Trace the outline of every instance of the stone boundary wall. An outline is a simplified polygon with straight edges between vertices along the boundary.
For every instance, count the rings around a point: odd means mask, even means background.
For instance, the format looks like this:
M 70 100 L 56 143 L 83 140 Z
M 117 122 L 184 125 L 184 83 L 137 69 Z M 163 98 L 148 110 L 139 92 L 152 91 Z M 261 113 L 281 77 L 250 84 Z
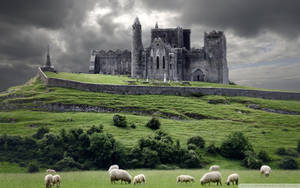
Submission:
M 286 92 L 271 91 L 251 90 L 242 89 L 224 88 L 210 88 L 188 87 L 178 87 L 156 86 L 147 86 L 125 85 L 115 85 L 99 84 L 85 83 L 76 81 L 60 79 L 56 78 L 48 78 L 39 67 L 38 71 L 41 78 L 47 86 L 60 87 L 77 89 L 87 91 L 108 93 L 117 94 L 143 95 L 172 95 L 187 96 L 200 94 L 209 95 L 234 96 L 241 96 L 259 98 L 281 100 L 300 100 L 300 93 Z

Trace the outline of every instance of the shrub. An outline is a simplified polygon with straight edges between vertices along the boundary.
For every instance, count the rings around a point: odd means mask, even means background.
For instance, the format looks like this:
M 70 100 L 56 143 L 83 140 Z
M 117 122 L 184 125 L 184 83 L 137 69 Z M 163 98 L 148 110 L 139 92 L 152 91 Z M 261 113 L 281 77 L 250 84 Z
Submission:
M 87 134 L 92 135 L 94 133 L 102 133 L 103 131 L 103 125 L 100 124 L 97 128 L 94 124 L 90 129 L 87 130 Z
M 246 151 L 245 154 L 245 158 L 243 160 L 243 165 L 247 167 L 248 168 L 255 169 L 259 169 L 261 167 L 262 163 L 262 162 L 256 155 L 254 151 Z
M 204 139 L 200 136 L 196 136 L 189 138 L 187 142 L 187 145 L 192 144 L 193 144 L 199 148 L 204 148 L 205 144 L 205 143 Z
M 281 155 L 286 155 L 286 149 L 282 147 L 281 147 L 276 150 L 276 154 Z
M 184 156 L 183 167 L 190 168 L 197 168 L 201 167 L 200 162 L 200 160 L 195 151 L 191 150 L 187 152 L 186 153 Z
M 28 167 L 28 170 L 26 170 L 30 173 L 39 172 L 39 168 L 37 164 L 33 163 L 30 163 Z
M 80 164 L 80 163 L 74 161 L 74 159 L 70 157 L 66 157 L 56 163 L 55 165 L 55 169 L 59 171 L 66 171 L 77 170 L 82 168 Z
M 240 132 L 235 132 L 231 134 L 227 137 L 227 138 L 222 144 L 220 148 L 220 153 L 225 157 L 235 159 L 244 159 L 245 157 L 245 152 L 248 151 L 253 151 L 253 149 L 247 138 Z
M 40 127 L 37 131 L 32 137 L 38 139 L 44 138 L 43 137 L 45 134 L 50 132 L 49 128 L 45 127 Z
M 263 150 L 258 153 L 258 158 L 264 162 L 270 162 L 271 160 L 271 159 L 267 152 Z
M 190 150 L 196 150 L 197 148 L 198 147 L 194 144 L 188 144 L 187 149 Z
M 136 128 L 136 125 L 133 123 L 129 126 L 134 129 Z
M 300 140 L 298 140 L 297 149 L 297 150 L 300 154 Z
M 149 149 L 148 148 L 144 148 L 142 151 L 144 159 L 144 167 L 149 168 L 153 168 L 158 164 L 160 164 L 160 160 L 157 152 Z
M 161 124 L 160 123 L 159 119 L 155 117 L 153 117 L 146 125 L 147 127 L 153 130 L 155 130 L 159 129 Z
M 117 114 L 113 116 L 113 122 L 115 126 L 120 127 L 127 127 L 127 123 L 126 118 L 127 117 L 120 115 Z
M 283 169 L 298 169 L 298 164 L 296 160 L 292 158 L 288 157 L 285 158 L 284 158 L 279 162 L 278 166 Z
M 212 144 L 211 144 L 206 148 L 206 152 L 212 154 L 217 154 L 219 152 L 219 148 L 217 148 L 214 144 L 213 142 Z

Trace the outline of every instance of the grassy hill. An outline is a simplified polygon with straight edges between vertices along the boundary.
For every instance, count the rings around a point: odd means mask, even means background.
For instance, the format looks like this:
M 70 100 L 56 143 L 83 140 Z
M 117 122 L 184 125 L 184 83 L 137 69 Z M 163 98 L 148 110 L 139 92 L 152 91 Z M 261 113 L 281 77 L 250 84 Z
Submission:
M 203 96 L 192 96 L 188 97 L 176 96 L 152 95 L 121 95 L 91 92 L 63 88 L 51 87 L 46 87 L 39 78 L 34 78 L 25 85 L 11 88 L 6 92 L 0 94 L 1 106 L 6 109 L 0 112 L 0 134 L 28 136 L 34 134 L 39 127 L 47 126 L 52 132 L 57 133 L 62 129 L 81 128 L 86 130 L 92 126 L 102 124 L 105 132 L 112 134 L 115 138 L 128 148 L 134 146 L 140 138 L 153 134 L 153 131 L 144 125 L 154 116 L 159 116 L 162 125 L 161 129 L 166 132 L 175 140 L 179 140 L 185 148 L 187 139 L 193 136 L 202 136 L 206 142 L 206 146 L 214 142 L 218 147 L 226 136 L 235 131 L 241 131 L 248 137 L 253 146 L 256 151 L 266 150 L 274 160 L 270 164 L 276 169 L 276 162 L 283 157 L 276 154 L 276 150 L 280 147 L 290 148 L 295 149 L 300 138 L 300 115 L 292 115 L 267 112 L 263 110 L 249 108 L 248 105 L 257 105 L 261 108 L 265 109 L 278 110 L 289 112 L 300 113 L 300 101 L 269 100 L 243 97 Z M 92 107 L 94 106 L 107 109 L 107 113 L 85 112 L 53 112 L 41 107 L 46 106 L 51 104 L 86 106 Z M 226 159 L 218 155 L 214 156 L 202 153 L 212 163 L 216 163 L 220 164 L 225 168 L 243 169 L 239 161 L 231 160 Z M 112 117 L 117 112 L 126 116 L 129 125 L 134 123 L 137 128 L 120 128 L 113 126 Z M 299 163 L 300 157 L 294 157 Z M 81 76 L 73 79 L 83 79 Z M 52 76 L 48 72 L 47 76 Z M 124 78 L 124 80 L 129 80 L 129 78 Z M 215 84 L 210 86 L 215 88 Z M 115 83 L 114 79 L 110 80 Z

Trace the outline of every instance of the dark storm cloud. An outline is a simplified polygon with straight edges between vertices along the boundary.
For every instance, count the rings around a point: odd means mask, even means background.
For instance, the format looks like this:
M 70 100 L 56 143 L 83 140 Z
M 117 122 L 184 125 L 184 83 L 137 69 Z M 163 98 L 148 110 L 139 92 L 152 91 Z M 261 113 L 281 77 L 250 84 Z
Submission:
M 229 29 L 233 30 L 236 33 L 241 36 L 252 37 L 264 30 L 275 32 L 283 35 L 287 37 L 294 37 L 299 35 L 300 31 L 300 24 L 299 20 L 300 16 L 300 1 L 298 0 L 236 0 L 181 0 L 169 0 L 163 1 L 157 0 L 151 1 L 145 0 L 145 5 L 150 9 L 161 10 L 171 10 L 178 11 L 181 15 L 181 22 L 185 24 L 196 25 L 194 24 L 204 25 L 222 30 Z M 177 9 L 173 7 L 178 7 Z

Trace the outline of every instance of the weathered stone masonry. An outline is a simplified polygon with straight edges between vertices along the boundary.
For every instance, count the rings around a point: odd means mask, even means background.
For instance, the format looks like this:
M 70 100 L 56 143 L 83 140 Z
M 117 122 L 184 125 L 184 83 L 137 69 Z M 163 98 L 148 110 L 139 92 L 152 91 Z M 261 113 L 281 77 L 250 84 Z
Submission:
M 44 74 L 40 68 L 39 68 L 38 72 L 41 78 L 45 83 L 48 86 L 60 87 L 77 89 L 87 91 L 99 92 L 117 94 L 123 94 L 140 95 L 144 94 L 163 95 L 170 95 L 189 96 L 195 94 L 213 95 L 232 96 L 242 96 L 260 98 L 268 99 L 285 100 L 300 100 L 300 93 L 286 92 L 269 91 L 253 90 L 240 89 L 222 88 L 210 88 L 188 87 L 172 87 L 150 86 L 122 85 L 112 85 L 100 84 L 84 83 L 75 81 L 53 78 L 49 78 Z
M 226 39 L 224 33 L 221 31 L 213 31 L 208 33 L 204 33 L 204 47 L 197 49 L 191 48 L 190 29 L 184 29 L 180 27 L 172 28 L 159 28 L 158 25 L 151 29 L 151 44 L 144 48 L 142 40 L 142 26 L 138 18 L 136 18 L 132 26 L 132 37 L 131 52 L 131 56 L 117 55 L 115 54 L 121 54 L 120 50 L 116 50 L 120 52 L 120 53 L 116 53 L 113 51 L 106 52 L 102 50 L 99 51 L 93 50 L 91 54 L 89 70 L 90 73 L 117 74 L 129 74 L 134 78 L 185 81 L 198 81 L 213 82 L 227 84 L 229 83 L 228 76 L 228 70 L 226 52 Z M 130 62 L 130 66 L 126 63 Z

